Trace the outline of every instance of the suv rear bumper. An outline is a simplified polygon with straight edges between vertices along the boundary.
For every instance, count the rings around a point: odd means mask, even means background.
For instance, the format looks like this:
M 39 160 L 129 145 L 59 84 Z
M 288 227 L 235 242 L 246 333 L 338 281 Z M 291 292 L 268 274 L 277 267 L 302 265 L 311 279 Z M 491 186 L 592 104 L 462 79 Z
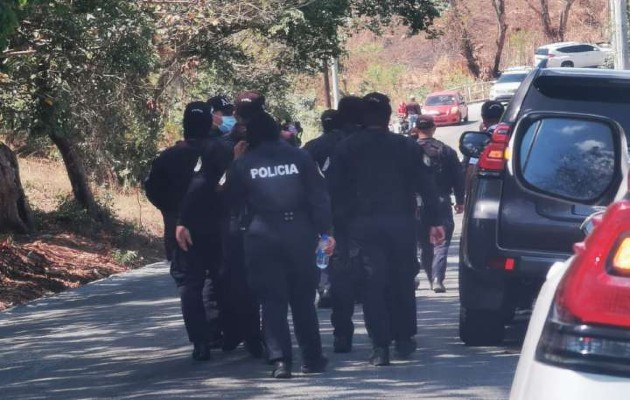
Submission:
M 502 185 L 501 180 L 487 177 L 473 181 L 473 191 L 470 197 L 472 201 L 467 205 L 460 249 L 460 264 L 459 268 L 460 284 L 460 301 L 463 306 L 472 309 L 498 310 L 503 308 L 508 301 L 519 301 L 529 296 L 533 298 L 542 284 L 549 269 L 556 261 L 565 261 L 571 254 L 535 252 L 523 250 L 504 249 L 498 246 L 498 223 Z M 520 290 L 525 287 L 525 291 Z

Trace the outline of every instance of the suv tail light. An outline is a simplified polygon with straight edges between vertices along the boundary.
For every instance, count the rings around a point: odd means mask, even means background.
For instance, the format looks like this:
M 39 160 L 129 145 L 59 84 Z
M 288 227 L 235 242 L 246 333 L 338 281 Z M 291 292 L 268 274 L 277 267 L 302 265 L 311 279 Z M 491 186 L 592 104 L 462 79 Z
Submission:
M 506 162 L 506 152 L 509 141 L 509 136 L 511 132 L 511 125 L 504 123 L 500 123 L 495 128 L 491 136 L 491 141 L 484 149 L 479 160 L 479 167 L 485 171 L 490 171 L 499 172 L 504 170 Z
M 560 283 L 542 335 L 538 345 L 536 357 L 539 361 L 576 370 L 630 376 L 630 201 L 625 200 L 611 206 L 584 242 L 575 246 L 576 254 L 568 270 Z

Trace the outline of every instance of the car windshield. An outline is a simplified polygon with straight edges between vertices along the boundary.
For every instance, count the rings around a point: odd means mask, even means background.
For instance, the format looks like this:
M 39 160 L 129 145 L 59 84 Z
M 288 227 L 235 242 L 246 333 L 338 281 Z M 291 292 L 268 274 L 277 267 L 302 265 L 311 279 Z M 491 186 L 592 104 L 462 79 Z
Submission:
M 447 105 L 451 105 L 455 104 L 455 97 L 451 95 L 439 95 L 435 96 L 431 96 L 426 99 L 425 105 L 428 106 Z
M 497 83 L 510 83 L 521 82 L 524 80 L 527 75 L 527 73 L 520 73 L 516 74 L 505 74 L 500 77 L 497 81 Z
M 537 55 L 548 55 L 549 53 L 549 49 L 547 48 L 538 48 L 535 53 Z

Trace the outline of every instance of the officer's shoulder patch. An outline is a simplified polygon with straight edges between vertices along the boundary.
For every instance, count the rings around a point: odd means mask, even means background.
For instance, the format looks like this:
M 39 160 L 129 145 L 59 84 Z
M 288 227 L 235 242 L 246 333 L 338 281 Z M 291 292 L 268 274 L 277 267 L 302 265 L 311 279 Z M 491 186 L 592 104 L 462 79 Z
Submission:
M 431 157 L 426 154 L 423 154 L 423 162 L 427 167 L 431 167 Z
M 331 162 L 330 157 L 327 157 L 321 170 L 322 172 L 326 172 L 329 169 L 330 165 Z
M 201 169 L 203 164 L 202 159 L 203 158 L 199 157 L 196 164 L 194 168 L 194 172 L 199 172 Z

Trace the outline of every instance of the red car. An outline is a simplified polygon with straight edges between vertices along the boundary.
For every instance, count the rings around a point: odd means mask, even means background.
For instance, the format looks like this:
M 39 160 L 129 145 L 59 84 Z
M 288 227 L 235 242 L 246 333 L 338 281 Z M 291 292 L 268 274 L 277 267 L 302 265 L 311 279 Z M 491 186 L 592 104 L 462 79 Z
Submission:
M 430 94 L 426 99 L 421 113 L 433 116 L 435 123 L 439 125 L 456 124 L 468 121 L 468 108 L 464 98 L 458 91 L 444 91 Z

